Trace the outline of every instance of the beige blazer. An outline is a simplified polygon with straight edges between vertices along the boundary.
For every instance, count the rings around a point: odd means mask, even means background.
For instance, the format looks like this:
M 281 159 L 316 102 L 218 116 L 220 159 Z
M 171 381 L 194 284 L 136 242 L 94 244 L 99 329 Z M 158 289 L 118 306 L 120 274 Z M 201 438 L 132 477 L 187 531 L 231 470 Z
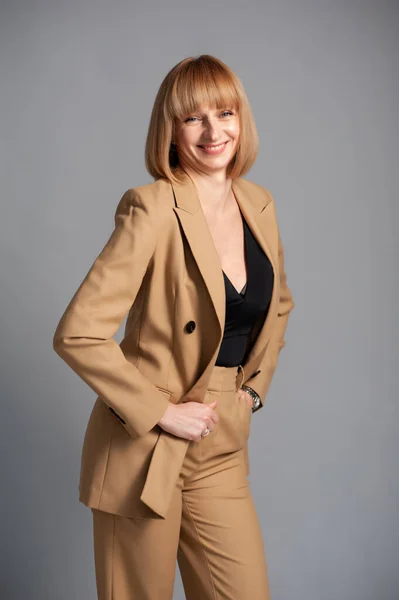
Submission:
M 98 395 L 89 419 L 82 448 L 79 500 L 87 506 L 128 517 L 164 518 L 190 441 L 172 435 L 156 425 L 166 410 L 168 402 L 203 401 L 209 379 L 222 340 L 225 316 L 225 286 L 220 262 L 193 181 L 186 173 L 183 182 L 175 185 L 165 179 L 127 190 L 117 205 L 114 230 L 68 305 L 55 331 L 53 343 L 54 350 Z M 267 318 L 259 323 L 248 359 L 242 366 L 240 385 L 245 382 L 258 392 L 263 404 L 282 348 L 289 314 L 295 305 L 286 281 L 283 250 L 280 239 L 273 197 L 266 188 L 238 177 L 231 185 L 240 209 L 255 237 L 270 260 L 274 271 L 274 286 Z M 124 339 L 119 345 L 113 337 L 127 315 Z

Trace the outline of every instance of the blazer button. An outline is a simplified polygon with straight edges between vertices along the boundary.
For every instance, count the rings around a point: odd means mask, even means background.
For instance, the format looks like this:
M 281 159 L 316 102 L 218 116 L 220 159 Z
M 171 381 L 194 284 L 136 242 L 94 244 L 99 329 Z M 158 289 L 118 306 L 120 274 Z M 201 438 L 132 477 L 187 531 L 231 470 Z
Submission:
M 185 328 L 186 332 L 191 333 L 195 330 L 196 326 L 196 323 L 193 321 L 189 321 L 185 326 Z

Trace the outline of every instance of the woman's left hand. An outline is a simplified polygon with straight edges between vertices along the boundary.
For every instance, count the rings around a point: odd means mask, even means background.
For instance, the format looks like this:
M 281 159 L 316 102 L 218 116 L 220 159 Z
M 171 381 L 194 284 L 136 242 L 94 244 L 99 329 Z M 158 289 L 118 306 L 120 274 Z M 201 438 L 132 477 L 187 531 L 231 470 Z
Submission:
M 251 409 L 252 409 L 253 404 L 253 400 L 251 396 L 244 390 L 240 388 L 239 388 L 236 393 L 238 394 L 240 400 L 245 401 L 246 401 Z

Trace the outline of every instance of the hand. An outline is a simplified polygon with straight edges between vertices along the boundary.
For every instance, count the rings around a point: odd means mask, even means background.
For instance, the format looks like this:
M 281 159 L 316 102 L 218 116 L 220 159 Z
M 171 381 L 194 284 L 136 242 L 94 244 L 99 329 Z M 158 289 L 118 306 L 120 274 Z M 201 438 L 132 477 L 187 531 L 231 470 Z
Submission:
M 246 391 L 240 388 L 239 388 L 236 393 L 238 394 L 240 401 L 246 401 L 251 409 L 252 411 L 253 404 L 253 400 L 250 394 Z
M 184 403 L 176 404 L 169 402 L 169 406 L 163 416 L 157 424 L 166 431 L 178 437 L 198 442 L 203 438 L 202 434 L 205 430 L 207 426 L 212 433 L 214 426 L 218 423 L 219 417 L 215 409 L 217 402 L 214 401 L 208 404 L 188 401 Z

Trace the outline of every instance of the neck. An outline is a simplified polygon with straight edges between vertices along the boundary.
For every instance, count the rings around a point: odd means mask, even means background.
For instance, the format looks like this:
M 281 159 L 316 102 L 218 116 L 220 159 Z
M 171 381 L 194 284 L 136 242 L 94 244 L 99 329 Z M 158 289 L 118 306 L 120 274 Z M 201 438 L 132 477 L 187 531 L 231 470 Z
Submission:
M 196 188 L 200 202 L 204 212 L 221 213 L 225 212 L 230 204 L 232 199 L 232 194 L 231 190 L 232 184 L 232 180 L 226 177 L 225 171 L 209 174 L 205 174 L 196 172 L 191 169 L 184 169 L 192 180 Z

